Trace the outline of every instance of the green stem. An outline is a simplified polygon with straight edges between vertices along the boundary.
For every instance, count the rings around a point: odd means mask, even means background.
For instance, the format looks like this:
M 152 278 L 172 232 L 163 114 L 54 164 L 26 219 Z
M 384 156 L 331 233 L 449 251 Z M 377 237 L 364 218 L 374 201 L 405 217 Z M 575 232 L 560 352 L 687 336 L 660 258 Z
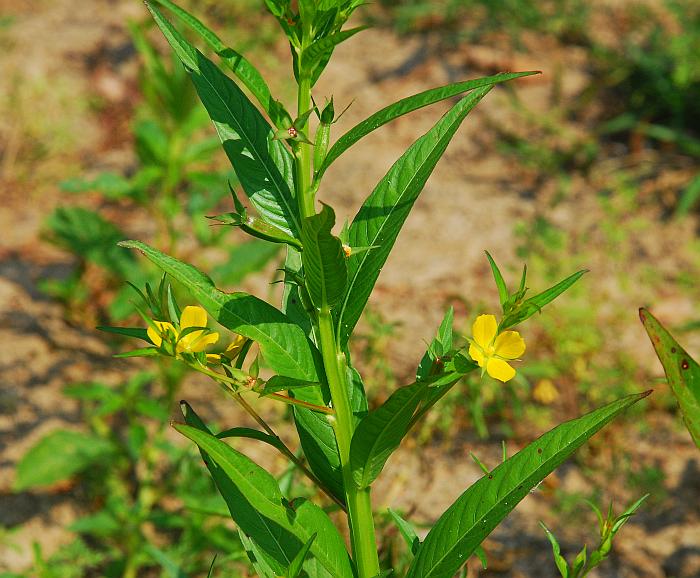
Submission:
M 336 418 L 333 423 L 341 461 L 342 475 L 346 498 L 353 555 L 359 574 L 359 578 L 374 578 L 380 574 L 371 501 L 371 489 L 358 490 L 353 479 L 349 461 L 350 457 L 350 447 L 354 429 L 353 414 L 351 409 L 346 376 L 344 354 L 337 348 L 331 315 L 329 309 L 321 309 L 318 319 L 321 350 Z
M 349 461 L 350 457 L 350 446 L 354 430 L 354 417 L 351 409 L 345 357 L 337 345 L 332 317 L 328 308 L 321 308 L 317 316 L 318 339 L 336 418 L 329 418 L 333 424 L 341 461 L 341 467 L 346 500 L 353 557 L 358 570 L 358 578 L 376 578 L 380 573 L 372 509 L 370 488 L 358 490 L 353 479 Z M 294 143 L 297 175 L 297 198 L 301 219 L 306 218 L 315 214 L 315 206 L 314 199 L 316 186 L 311 187 L 312 157 L 311 145 L 302 142 Z M 309 76 L 301 70 L 298 88 L 298 116 L 311 109 L 311 82 Z M 308 126 L 296 127 L 308 135 Z
M 311 178 L 311 165 L 312 153 L 310 144 L 300 142 L 295 144 L 295 148 L 297 171 L 297 190 L 299 211 L 302 219 L 306 218 L 315 214 L 314 195 L 310 192 Z M 299 79 L 298 92 L 298 109 L 297 114 L 300 116 L 311 108 L 311 82 L 309 77 L 303 77 Z M 297 127 L 306 134 L 308 131 L 308 120 L 303 127 Z

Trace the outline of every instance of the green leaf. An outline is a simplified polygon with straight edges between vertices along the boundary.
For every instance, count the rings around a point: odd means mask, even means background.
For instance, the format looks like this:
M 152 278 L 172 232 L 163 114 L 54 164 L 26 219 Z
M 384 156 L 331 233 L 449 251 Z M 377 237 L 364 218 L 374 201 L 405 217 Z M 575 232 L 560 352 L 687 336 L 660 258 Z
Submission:
M 700 449 L 700 366 L 679 344 L 657 319 L 648 310 L 641 308 L 639 314 L 642 322 L 650 338 L 657 355 L 663 366 L 669 386 L 677 400 L 686 426 L 696 446 Z
M 125 237 L 124 233 L 115 225 L 94 211 L 80 207 L 58 207 L 47 219 L 45 225 L 48 230 L 49 239 L 56 244 L 67 249 L 79 257 L 100 267 L 121 278 L 132 277 L 139 271 L 135 261 L 131 255 L 117 247 L 117 242 Z
M 294 379 L 283 376 L 274 376 L 265 382 L 264 386 L 259 390 L 255 389 L 262 395 L 295 389 L 305 387 L 320 387 L 320 383 Z
M 317 171 L 316 180 L 320 179 L 330 165 L 342 154 L 362 138 L 382 126 L 408 113 L 455 96 L 467 91 L 493 85 L 502 82 L 539 73 L 534 71 L 515 73 L 503 73 L 493 76 L 456 83 L 428 90 L 402 99 L 378 111 L 351 129 L 337 140 L 327 153 L 323 163 Z
M 396 512 L 388 507 L 388 511 L 404 539 L 412 555 L 415 555 L 420 545 L 420 540 L 413 526 Z
M 645 392 L 620 399 L 579 418 L 559 425 L 533 442 L 497 467 L 466 490 L 440 518 L 428 534 L 410 567 L 406 578 L 451 578 L 472 554 L 485 538 L 534 487 L 565 460 L 588 439 L 624 410 L 650 393 Z
M 560 546 L 556 538 L 543 522 L 540 522 L 540 525 L 543 529 L 552 547 L 553 556 L 555 564 L 562 578 L 569 578 L 569 571 L 568 564 L 565 559 L 561 554 Z
M 103 326 L 99 326 L 95 329 L 109 333 L 130 337 L 137 338 L 146 341 L 150 343 L 151 342 L 147 335 L 147 330 L 143 328 L 133 328 L 119 327 Z
M 270 445 L 281 451 L 286 449 L 280 439 L 269 434 L 251 428 L 241 427 L 235 427 L 223 431 L 216 435 L 217 438 L 222 439 L 234 437 L 239 437 L 261 441 Z
M 113 357 L 118 358 L 148 357 L 156 357 L 160 355 L 159 349 L 155 347 L 148 347 L 129 351 L 113 355 Z
M 263 551 L 251 537 L 246 535 L 244 531 L 239 528 L 239 536 L 242 544 L 257 574 L 261 578 L 278 578 L 279 574 L 273 570 L 273 566 L 277 567 L 277 563 L 264 550 Z
M 489 252 L 485 251 L 487 257 L 490 265 L 495 282 L 496 283 L 499 295 L 499 299 L 502 307 L 506 304 L 509 298 L 509 293 L 506 285 L 500 270 L 493 259 Z
M 314 533 L 298 553 L 290 565 L 286 574 L 287 578 L 298 578 L 302 570 L 303 565 L 311 547 L 317 535 Z
M 301 237 L 303 246 L 302 259 L 307 289 L 314 305 L 319 308 L 331 308 L 337 304 L 343 296 L 347 283 L 347 265 L 341 241 L 338 237 L 333 236 L 331 231 L 335 223 L 335 213 L 328 205 L 324 205 L 320 213 L 304 219 L 302 226 Z
M 210 470 L 217 473 L 215 479 L 237 525 L 282 566 L 280 574 L 288 567 L 313 534 L 318 534 L 310 548 L 310 553 L 333 576 L 352 578 L 353 573 L 342 538 L 324 511 L 311 502 L 301 499 L 295 500 L 292 505 L 286 503 L 275 478 L 248 458 L 203 429 L 176 423 L 175 428 L 198 445 Z
M 554 286 L 526 300 L 519 305 L 516 305 L 501 321 L 499 328 L 499 332 L 522 323 L 536 313 L 541 312 L 542 308 L 568 289 L 582 277 L 588 270 L 580 270 L 558 283 Z
M 453 347 L 453 332 L 454 310 L 451 306 L 445 314 L 437 333 L 436 337 L 431 342 L 418 367 L 416 376 L 417 380 L 426 379 L 435 371 L 441 370 L 440 365 L 439 358 L 449 353 Z
M 69 430 L 55 430 L 41 439 L 22 457 L 17 466 L 14 487 L 15 491 L 23 491 L 37 487 L 48 486 L 60 481 L 66 480 L 88 468 L 100 460 L 107 460 L 113 451 L 113 447 L 108 441 L 87 433 Z
M 169 0 L 154 0 L 168 9 L 185 24 L 195 31 L 222 60 L 227 66 L 255 97 L 265 111 L 269 114 L 272 99 L 270 91 L 264 79 L 258 70 L 241 54 L 226 46 L 217 35 L 194 16 Z
M 377 478 L 391 454 L 397 449 L 407 432 L 414 412 L 425 395 L 428 388 L 428 382 L 422 382 L 399 388 L 393 393 L 382 406 L 371 412 L 361 420 L 352 438 L 350 452 L 350 465 L 354 481 L 359 489 L 365 489 Z
M 344 347 L 361 315 L 381 270 L 412 207 L 437 163 L 446 149 L 452 137 L 468 114 L 493 87 L 488 86 L 473 91 L 462 99 L 425 134 L 415 142 L 393 166 L 366 200 L 349 228 L 350 246 L 376 246 L 378 247 L 348 260 L 348 286 L 340 307 L 336 310 L 339 328 L 340 346 Z
M 356 34 L 367 28 L 367 26 L 362 26 L 343 31 L 340 31 L 315 41 L 301 53 L 300 63 L 301 73 L 312 77 L 312 86 L 316 82 L 335 47 Z
M 236 84 L 214 64 L 188 42 L 161 14 L 155 7 L 148 5 L 156 22 L 185 67 L 189 70 L 196 89 L 213 122 L 227 155 L 246 194 L 262 218 L 293 236 L 300 228 L 294 191 L 293 157 L 280 141 L 273 140 L 274 133 L 271 127 Z
M 263 356 L 276 373 L 293 378 L 314 382 L 320 381 L 316 367 L 321 367 L 320 357 L 315 347 L 309 340 L 301 328 L 294 324 L 281 312 L 269 304 L 255 297 L 242 292 L 227 294 L 217 289 L 211 279 L 193 266 L 183 263 L 143 243 L 136 241 L 123 241 L 122 246 L 137 249 L 164 271 L 187 288 L 195 299 L 223 326 L 258 343 Z

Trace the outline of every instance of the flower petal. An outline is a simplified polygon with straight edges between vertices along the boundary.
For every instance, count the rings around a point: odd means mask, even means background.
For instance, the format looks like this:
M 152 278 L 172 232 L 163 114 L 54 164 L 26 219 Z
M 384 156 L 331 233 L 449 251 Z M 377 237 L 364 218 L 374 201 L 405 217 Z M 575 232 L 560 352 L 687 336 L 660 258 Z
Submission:
M 233 341 L 229 345 L 226 349 L 225 353 L 229 358 L 234 359 L 240 352 L 245 344 L 248 340 L 247 338 L 241 335 L 237 335 Z
M 479 315 L 474 322 L 472 329 L 473 338 L 476 344 L 485 349 L 490 346 L 497 332 L 498 324 L 494 315 Z
M 186 306 L 181 313 L 180 322 L 180 329 L 182 330 L 191 327 L 207 327 L 207 314 L 205 309 L 199 306 Z
M 505 331 L 497 336 L 494 345 L 494 350 L 495 354 L 505 359 L 511 360 L 520 357 L 525 351 L 526 346 L 524 340 L 517 331 Z
M 150 324 L 147 330 L 147 335 L 151 341 L 156 347 L 160 347 L 162 345 L 163 337 L 166 337 L 170 334 L 175 335 L 176 333 L 174 326 L 170 322 L 154 321 L 153 323 L 157 326 L 158 330 L 157 332 Z
M 515 376 L 516 372 L 506 361 L 496 358 L 492 358 L 488 360 L 486 367 L 487 373 L 493 378 L 503 382 L 507 382 Z
M 221 363 L 221 355 L 217 353 L 213 353 L 213 354 L 208 353 L 207 352 L 206 357 L 207 362 L 213 364 L 217 364 Z
M 472 343 L 469 348 L 469 355 L 480 367 L 484 367 L 484 357 L 483 353 L 480 348 L 476 345 Z
M 219 337 L 219 332 L 210 332 L 202 335 L 203 332 L 193 332 L 191 335 L 201 334 L 197 338 L 192 340 L 188 345 L 188 350 L 192 352 L 200 352 L 204 350 L 207 346 L 214 344 L 218 341 Z M 186 336 L 186 338 L 190 336 Z

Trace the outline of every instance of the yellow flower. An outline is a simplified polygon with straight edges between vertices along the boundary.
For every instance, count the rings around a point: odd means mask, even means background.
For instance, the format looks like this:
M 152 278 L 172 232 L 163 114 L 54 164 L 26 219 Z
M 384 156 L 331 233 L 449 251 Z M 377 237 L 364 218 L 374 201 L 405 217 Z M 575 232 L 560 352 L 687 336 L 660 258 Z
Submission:
M 505 331 L 499 334 L 497 321 L 494 315 L 479 315 L 475 321 L 472 329 L 473 337 L 470 341 L 469 354 L 474 361 L 482 368 L 482 375 L 485 370 L 492 378 L 506 382 L 515 376 L 515 371 L 507 362 L 517 359 L 525 352 L 525 342 L 517 331 Z
M 182 334 L 188 328 L 200 327 L 205 328 L 207 324 L 207 313 L 201 306 L 186 306 L 180 315 L 179 332 L 170 322 L 154 321 L 159 331 L 150 326 L 147 331 L 148 336 L 156 347 L 161 347 L 164 339 L 168 341 L 176 340 L 176 354 L 202 352 L 208 346 L 217 342 L 220 334 L 204 329 L 192 331 Z
M 236 358 L 241 351 L 243 347 L 248 340 L 247 338 L 241 335 L 237 335 L 233 341 L 227 347 L 223 354 L 213 353 L 215 354 L 207 354 L 207 360 L 212 363 L 220 363 L 222 355 L 223 355 L 232 360 Z
M 558 399 L 560 394 L 553 382 L 548 379 L 542 379 L 537 383 L 532 392 L 532 395 L 535 400 L 545 405 L 549 405 Z

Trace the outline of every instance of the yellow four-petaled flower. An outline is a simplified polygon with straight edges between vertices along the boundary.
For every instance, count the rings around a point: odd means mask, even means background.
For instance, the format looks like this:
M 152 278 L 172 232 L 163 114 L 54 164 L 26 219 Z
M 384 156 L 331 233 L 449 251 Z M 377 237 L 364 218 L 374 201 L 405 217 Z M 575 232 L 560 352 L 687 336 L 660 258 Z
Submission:
M 479 315 L 474 323 L 472 330 L 472 339 L 470 339 L 469 355 L 482 369 L 482 376 L 485 371 L 493 378 L 506 383 L 517 374 L 508 362 L 519 358 L 525 351 L 525 342 L 517 331 L 508 331 L 498 332 L 498 324 L 494 315 Z
M 147 333 L 149 338 L 156 347 L 161 347 L 164 339 L 169 340 L 176 339 L 176 355 L 184 353 L 195 353 L 204 351 L 207 346 L 215 344 L 219 338 L 219 333 L 203 329 L 188 332 L 184 335 L 181 334 L 188 328 L 207 327 L 207 313 L 201 306 L 187 306 L 181 311 L 179 332 L 170 322 L 154 321 L 158 331 L 154 328 L 149 326 Z

